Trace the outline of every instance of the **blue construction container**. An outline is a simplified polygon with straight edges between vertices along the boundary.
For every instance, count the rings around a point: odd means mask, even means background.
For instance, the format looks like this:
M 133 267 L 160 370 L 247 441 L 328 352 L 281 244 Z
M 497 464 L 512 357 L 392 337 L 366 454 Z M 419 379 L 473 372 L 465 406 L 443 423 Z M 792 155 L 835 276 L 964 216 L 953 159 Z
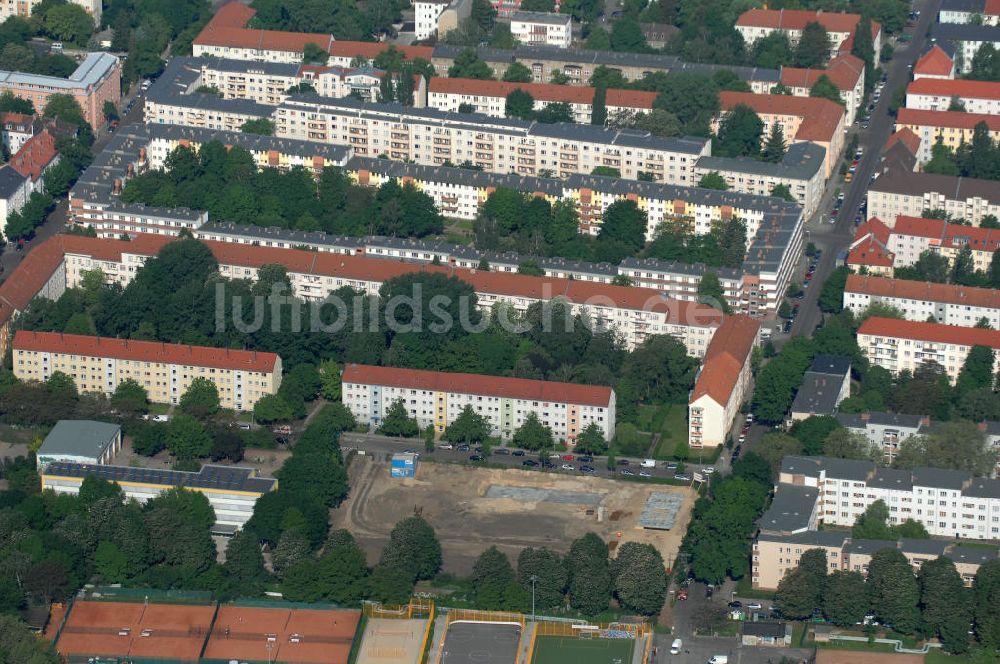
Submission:
M 391 458 L 391 477 L 407 478 L 411 478 L 415 476 L 416 460 L 416 455 L 409 453 L 394 454 Z

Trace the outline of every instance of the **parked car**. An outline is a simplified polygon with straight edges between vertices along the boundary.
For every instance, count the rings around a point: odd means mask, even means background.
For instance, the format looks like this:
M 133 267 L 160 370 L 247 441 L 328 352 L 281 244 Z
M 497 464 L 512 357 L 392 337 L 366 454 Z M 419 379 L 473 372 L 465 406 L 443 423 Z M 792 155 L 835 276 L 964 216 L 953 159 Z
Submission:
M 592 456 L 586 455 L 582 455 L 584 456 L 577 456 L 575 461 L 582 462 L 590 463 L 594 460 Z
M 478 454 L 473 454 L 469 456 L 469 460 L 473 462 L 478 462 L 483 461 L 484 457 L 482 455 Z
M 437 448 L 443 450 L 450 450 L 454 449 L 454 445 L 451 443 L 445 442 L 437 445 Z
M 622 476 L 623 475 L 628 476 L 633 476 L 636 474 L 631 469 L 625 468 L 621 471 Z
M 747 608 L 751 610 L 758 610 L 762 609 L 762 604 L 758 601 L 752 601 L 746 605 Z
M 501 447 L 496 449 L 495 449 L 493 453 L 497 455 L 509 455 L 511 454 L 511 450 L 509 448 Z
M 733 601 L 728 604 L 728 607 L 734 609 L 738 609 L 743 607 L 742 602 L 738 601 Z
M 466 452 L 470 451 L 471 447 L 467 444 L 461 444 L 456 447 L 457 451 L 462 452 Z
M 561 465 L 561 470 L 571 471 L 575 470 L 575 467 L 571 464 L 565 463 Z
M 670 650 L 670 655 L 676 655 L 680 654 L 683 648 L 682 639 L 674 639 L 671 645 Z
M 570 454 L 566 454 L 560 458 L 564 461 L 574 461 L 575 457 L 574 456 Z
M 531 459 L 526 459 L 521 462 L 523 467 L 524 466 L 531 467 L 535 467 L 539 465 L 539 462 L 535 461 Z
M 525 451 L 523 450 L 518 449 L 511 452 L 512 455 L 518 457 L 525 456 Z
M 630 462 L 629 461 L 628 459 L 620 459 L 617 461 L 617 465 L 622 466 L 628 466 Z
M 690 481 L 691 477 L 685 474 L 677 474 L 674 478 L 675 480 L 684 481 Z
M 596 471 L 594 467 L 585 465 L 580 467 L 580 472 L 587 474 L 592 474 L 596 473 Z
M 640 478 L 641 477 L 650 477 L 652 476 L 650 472 L 645 470 L 641 470 L 639 473 Z

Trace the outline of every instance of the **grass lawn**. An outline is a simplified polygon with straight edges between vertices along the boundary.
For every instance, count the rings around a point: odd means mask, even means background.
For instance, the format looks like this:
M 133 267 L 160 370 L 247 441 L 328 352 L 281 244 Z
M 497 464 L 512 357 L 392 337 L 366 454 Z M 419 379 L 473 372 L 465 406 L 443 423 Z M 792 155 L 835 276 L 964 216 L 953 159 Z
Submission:
M 894 652 L 894 646 L 891 644 L 880 644 L 882 643 L 869 644 L 866 642 L 842 641 L 836 640 L 828 643 L 817 642 L 813 645 L 817 648 L 836 650 L 845 650 L 875 652 Z
M 806 624 L 801 622 L 796 622 L 792 623 L 793 629 L 791 647 L 803 647 L 803 641 L 807 632 Z
M 149 413 L 152 415 L 160 415 L 167 414 L 170 410 L 172 406 L 170 404 L 156 403 L 149 403 Z
M 536 640 L 532 660 L 533 664 L 631 664 L 635 646 L 635 639 L 609 639 L 549 636 L 539 636 Z
M 945 652 L 938 648 L 931 648 L 925 656 L 925 664 L 969 664 L 975 660 L 970 655 L 952 655 Z M 977 658 L 978 661 L 982 661 L 982 658 Z
M 762 590 L 752 588 L 752 579 L 748 576 L 744 576 L 737 582 L 736 595 L 741 598 L 758 599 L 774 599 L 775 592 Z
M 687 441 L 687 411 L 686 406 L 679 404 L 665 404 L 663 405 L 640 405 L 637 426 L 642 431 L 661 434 L 660 442 L 654 454 L 654 458 L 663 459 L 675 458 L 679 444 L 683 449 Z

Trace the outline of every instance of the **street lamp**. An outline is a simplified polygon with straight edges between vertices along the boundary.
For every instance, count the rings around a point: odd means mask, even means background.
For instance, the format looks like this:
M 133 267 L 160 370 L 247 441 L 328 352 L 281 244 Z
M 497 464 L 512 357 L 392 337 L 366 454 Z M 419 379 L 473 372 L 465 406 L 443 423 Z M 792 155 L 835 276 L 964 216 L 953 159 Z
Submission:
M 529 578 L 532 584 L 532 622 L 535 623 L 535 589 L 536 583 L 538 579 L 537 575 L 533 575 Z

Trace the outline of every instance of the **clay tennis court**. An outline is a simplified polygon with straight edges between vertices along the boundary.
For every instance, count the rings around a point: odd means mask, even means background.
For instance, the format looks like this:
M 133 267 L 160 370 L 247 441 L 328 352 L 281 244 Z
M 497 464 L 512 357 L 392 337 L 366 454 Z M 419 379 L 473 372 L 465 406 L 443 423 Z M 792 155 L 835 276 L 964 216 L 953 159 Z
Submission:
M 506 623 L 464 622 L 454 622 L 447 626 L 441 660 L 442 664 L 516 664 L 521 634 L 521 625 Z
M 313 610 L 287 608 L 268 608 L 228 605 L 220 607 L 204 655 L 205 660 L 230 660 L 288 662 L 311 664 L 346 664 L 360 618 L 360 611 Z
M 120 657 L 137 656 L 164 656 L 183 661 L 197 661 L 209 630 L 215 610 L 213 605 L 180 605 L 90 601 L 76 601 L 72 607 L 56 646 L 58 651 L 66 657 L 86 657 L 99 655 Z
M 419 664 L 427 628 L 428 619 L 401 619 L 369 618 L 367 622 L 357 659 L 357 664 Z

